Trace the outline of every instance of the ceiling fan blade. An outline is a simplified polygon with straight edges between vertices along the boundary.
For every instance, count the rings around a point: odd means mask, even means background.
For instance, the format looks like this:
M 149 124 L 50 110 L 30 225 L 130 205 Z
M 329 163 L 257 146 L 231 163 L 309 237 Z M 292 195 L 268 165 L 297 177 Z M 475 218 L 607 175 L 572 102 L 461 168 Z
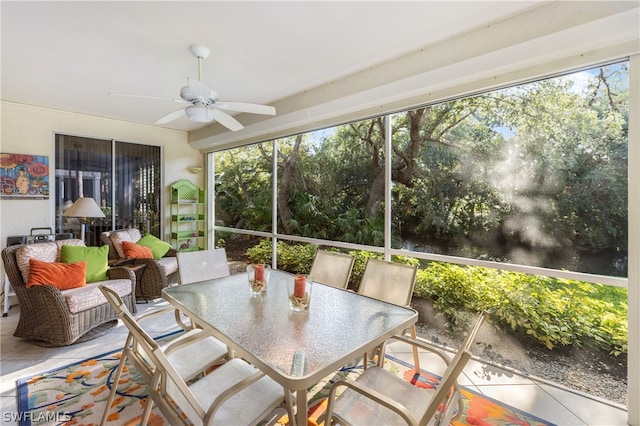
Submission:
M 143 95 L 128 94 L 114 93 L 109 92 L 108 95 L 116 96 L 131 97 L 147 99 L 151 99 L 160 100 L 170 101 L 178 103 L 186 103 L 185 101 L 181 99 L 162 97 Z
M 157 124 L 165 124 L 175 120 L 186 114 L 184 112 L 185 108 L 181 108 L 166 115 L 162 117 L 155 122 Z
M 233 131 L 241 130 L 244 126 L 234 118 L 230 115 L 222 111 L 215 108 L 209 109 L 213 112 L 215 120 L 222 125 Z
M 209 99 L 211 92 L 211 90 L 207 84 L 200 81 L 188 78 L 188 84 L 189 88 L 194 96 L 201 101 L 205 101 Z
M 272 106 L 256 104 L 252 103 L 240 102 L 216 102 L 215 107 L 231 111 L 234 111 L 250 113 L 268 115 L 276 115 L 276 109 Z

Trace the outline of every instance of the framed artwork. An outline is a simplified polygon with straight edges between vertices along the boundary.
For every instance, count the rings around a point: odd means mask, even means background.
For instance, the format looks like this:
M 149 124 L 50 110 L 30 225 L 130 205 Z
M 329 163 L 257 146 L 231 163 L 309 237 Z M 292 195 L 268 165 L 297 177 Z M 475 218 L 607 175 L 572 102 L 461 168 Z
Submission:
M 0 199 L 49 199 L 49 173 L 48 156 L 40 156 L 24 154 L 0 153 L 0 180 L 1 188 Z

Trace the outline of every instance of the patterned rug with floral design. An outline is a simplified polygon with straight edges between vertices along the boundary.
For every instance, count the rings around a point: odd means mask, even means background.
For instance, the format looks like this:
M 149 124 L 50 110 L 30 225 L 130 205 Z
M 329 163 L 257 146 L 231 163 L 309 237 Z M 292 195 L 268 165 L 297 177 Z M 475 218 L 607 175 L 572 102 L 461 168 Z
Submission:
M 40 425 L 96 425 L 100 422 L 112 384 L 112 380 L 122 352 L 117 351 L 96 356 L 49 372 L 18 380 L 18 407 L 21 426 Z M 463 414 L 453 425 L 553 425 L 537 417 L 481 395 L 468 389 L 463 389 L 465 409 Z M 117 397 L 112 406 L 108 425 L 134 425 L 138 423 L 146 401 L 147 387 L 139 374 L 132 368 L 126 368 L 119 385 Z M 355 378 L 362 370 L 362 365 L 343 369 L 327 377 L 309 391 L 309 424 L 321 424 L 329 386 L 335 381 L 347 376 Z M 385 360 L 385 368 L 419 387 L 430 388 L 437 384 L 439 377 L 423 370 L 418 375 L 412 366 L 388 355 Z M 283 409 L 278 409 L 264 421 L 262 425 L 286 425 L 289 421 Z M 149 425 L 167 425 L 168 423 L 158 409 L 154 407 Z

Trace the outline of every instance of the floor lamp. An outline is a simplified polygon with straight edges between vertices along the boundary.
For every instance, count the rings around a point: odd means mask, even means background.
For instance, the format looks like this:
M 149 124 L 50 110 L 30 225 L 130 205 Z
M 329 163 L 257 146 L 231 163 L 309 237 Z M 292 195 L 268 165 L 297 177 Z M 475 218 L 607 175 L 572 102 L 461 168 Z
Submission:
M 81 239 L 86 245 L 85 236 L 85 228 L 89 218 L 104 218 L 105 216 L 100 208 L 93 198 L 87 197 L 80 197 L 75 201 L 71 207 L 64 211 L 63 216 L 70 217 L 79 218 L 81 225 Z

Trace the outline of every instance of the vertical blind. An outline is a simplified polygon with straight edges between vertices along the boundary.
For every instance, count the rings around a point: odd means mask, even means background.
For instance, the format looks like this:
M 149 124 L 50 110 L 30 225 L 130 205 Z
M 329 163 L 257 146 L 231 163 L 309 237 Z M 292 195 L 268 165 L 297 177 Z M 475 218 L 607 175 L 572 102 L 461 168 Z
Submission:
M 102 231 L 132 227 L 136 227 L 143 231 L 160 237 L 160 147 L 115 141 L 57 134 L 55 138 L 56 196 L 56 232 L 73 232 L 79 236 L 79 225 L 71 220 L 62 216 L 63 211 L 80 197 L 90 197 L 94 199 L 105 214 L 105 218 L 93 220 L 87 227 L 87 245 L 100 245 L 99 235 Z

